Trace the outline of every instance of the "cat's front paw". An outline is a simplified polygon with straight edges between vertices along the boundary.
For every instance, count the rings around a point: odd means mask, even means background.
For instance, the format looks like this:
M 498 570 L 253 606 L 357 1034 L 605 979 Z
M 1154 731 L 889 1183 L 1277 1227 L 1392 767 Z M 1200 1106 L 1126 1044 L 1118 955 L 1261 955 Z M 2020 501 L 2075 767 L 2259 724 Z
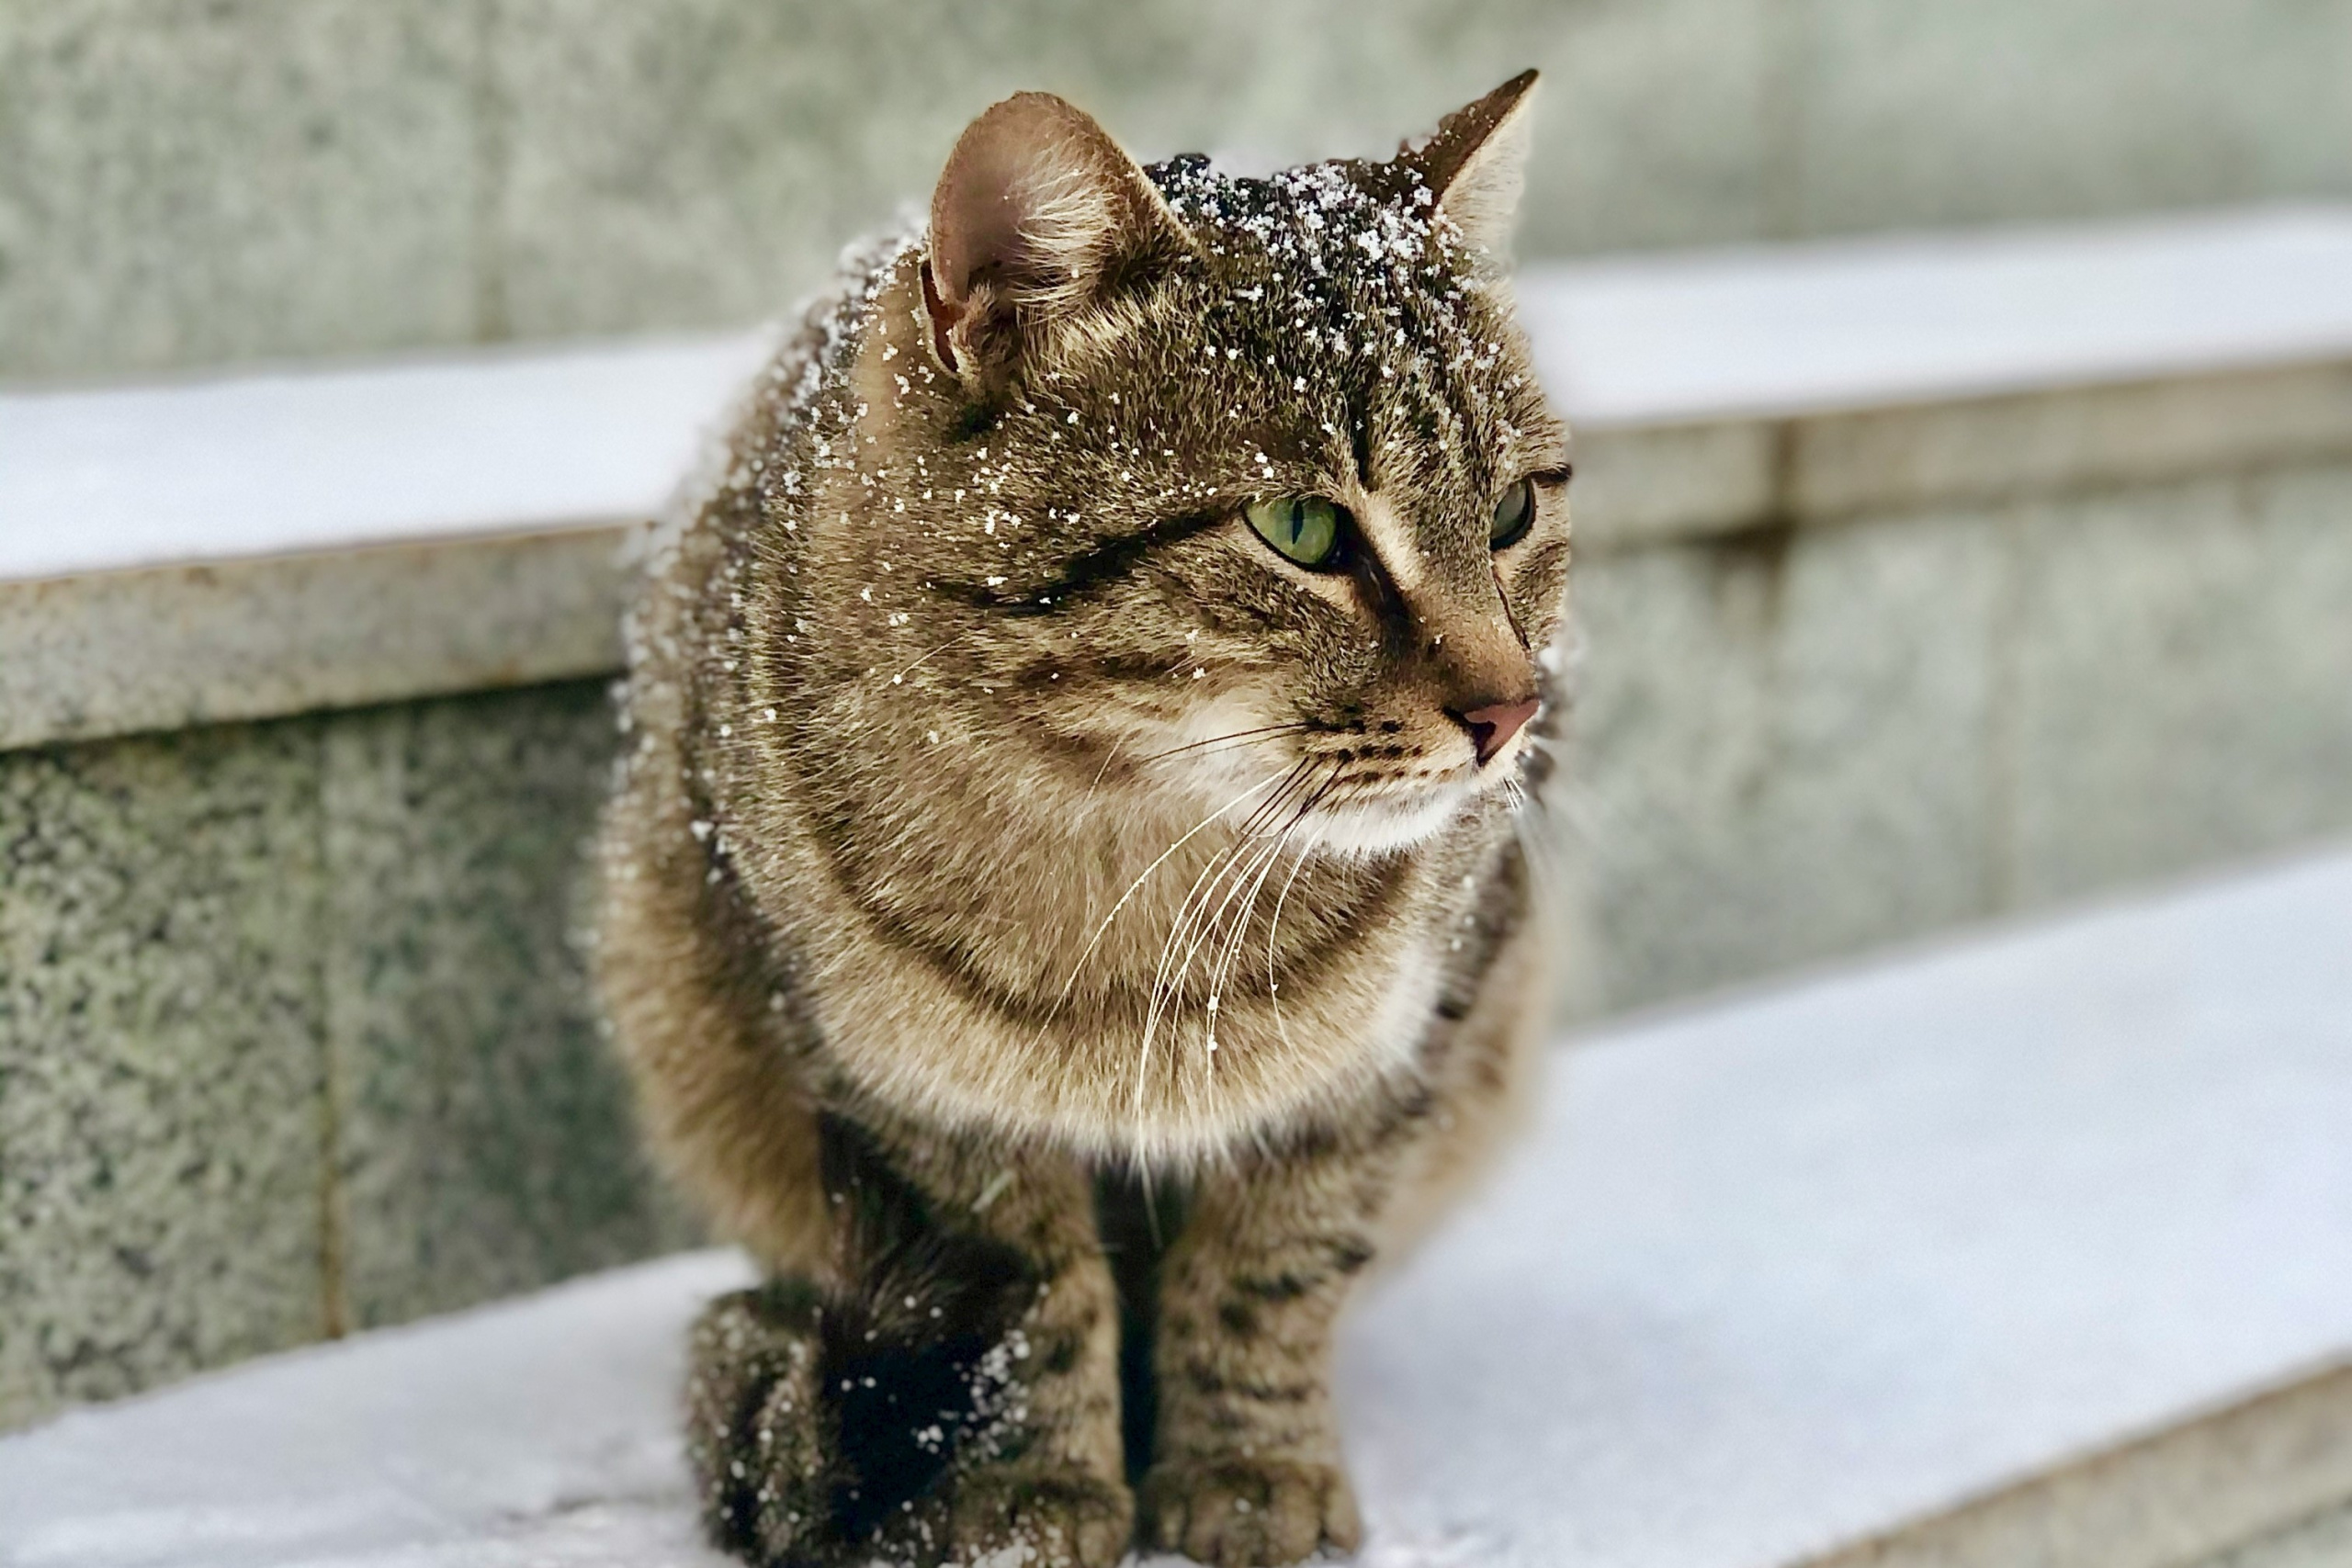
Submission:
M 1139 1499 L 1143 1543 L 1149 1548 L 1180 1552 L 1212 1568 L 1284 1568 L 1329 1549 L 1351 1552 L 1361 1540 L 1361 1524 L 1348 1479 L 1338 1467 L 1313 1461 L 1263 1461 L 1228 1457 L 1212 1460 L 1170 1460 L 1155 1464 L 1143 1482 Z
M 820 1318 L 815 1291 L 802 1281 L 780 1280 L 717 1299 L 696 1322 L 690 1346 L 688 1448 L 707 1529 L 714 1542 L 752 1562 L 795 1565 L 819 1559 L 832 1546 L 832 1494 L 842 1481 L 820 1421 Z
M 1075 1468 L 986 1464 L 944 1479 L 933 1494 L 908 1506 L 901 1517 L 886 1522 L 874 1542 L 873 1557 L 893 1564 L 909 1563 L 922 1568 L 970 1568 L 1012 1562 L 1030 1568 L 1113 1568 L 1125 1553 L 1133 1530 L 1134 1501 L 1126 1486 Z

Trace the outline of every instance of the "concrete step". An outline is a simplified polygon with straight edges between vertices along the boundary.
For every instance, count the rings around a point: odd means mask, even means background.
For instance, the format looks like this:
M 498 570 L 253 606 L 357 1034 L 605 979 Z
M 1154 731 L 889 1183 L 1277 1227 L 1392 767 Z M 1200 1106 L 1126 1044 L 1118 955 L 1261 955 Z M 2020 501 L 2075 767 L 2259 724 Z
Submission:
M 2343 1561 L 2352 1523 L 2352 851 L 1611 1030 L 1557 1055 L 1535 1134 L 1473 1208 L 1368 1301 L 1349 1327 L 1340 1373 L 1347 1433 L 1380 1568 L 1575 1563 L 1600 1568 L 2297 1568 Z M 27 1568 L 333 1564 L 340 1568 L 682 1568 L 718 1561 L 694 1541 L 674 1435 L 681 1327 L 702 1299 L 746 1274 L 732 1254 L 701 1253 L 611 1273 L 517 1302 L 283 1357 L 0 1440 L 0 1562 Z
M 617 662 L 615 621 L 633 526 L 660 511 L 773 339 L 766 332 L 518 349 L 365 366 L 313 367 L 119 388 L 0 393 L 0 748 L 602 672 Z M 1973 234 L 1934 233 L 1529 265 L 1517 290 L 1547 387 L 1577 432 L 1579 542 L 1589 551 L 1803 519 L 2341 457 L 2352 448 L 2352 207 L 2261 209 Z
M 2335 1507 L 2210 1560 L 2198 1568 L 2340 1568 L 2352 1562 L 2352 1505 Z

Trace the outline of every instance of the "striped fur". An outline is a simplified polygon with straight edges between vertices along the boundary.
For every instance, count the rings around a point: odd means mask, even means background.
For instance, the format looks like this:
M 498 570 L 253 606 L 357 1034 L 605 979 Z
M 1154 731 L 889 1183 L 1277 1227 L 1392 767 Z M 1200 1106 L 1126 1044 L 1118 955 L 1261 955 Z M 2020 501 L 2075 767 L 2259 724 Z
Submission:
M 964 1562 L 1019 1546 L 1042 1562 L 1107 1563 L 1141 1538 L 1226 1565 L 1290 1562 L 1358 1533 L 1323 1384 L 1331 1325 L 1355 1279 L 1421 1224 L 1491 1145 L 1543 1000 L 1544 948 L 1513 822 L 1558 703 L 1483 767 L 1458 712 L 1533 686 L 1563 625 L 1567 559 L 1565 433 L 1542 399 L 1496 256 L 1531 78 L 1518 79 L 1388 164 L 1337 163 L 1240 181 L 1190 157 L 1141 171 L 1067 104 L 1028 94 L 982 117 L 948 168 L 930 232 L 874 247 L 780 352 L 658 551 L 631 625 L 626 753 L 605 829 L 598 977 L 658 1148 L 775 1280 L 715 1304 L 697 1334 L 691 1437 L 714 1539 L 761 1563 Z M 1254 497 L 1327 495 L 1363 521 L 1340 569 L 1310 573 L 1277 556 L 1239 517 Z M 1497 497 L 1533 475 L 1538 514 L 1524 541 L 1489 551 Z

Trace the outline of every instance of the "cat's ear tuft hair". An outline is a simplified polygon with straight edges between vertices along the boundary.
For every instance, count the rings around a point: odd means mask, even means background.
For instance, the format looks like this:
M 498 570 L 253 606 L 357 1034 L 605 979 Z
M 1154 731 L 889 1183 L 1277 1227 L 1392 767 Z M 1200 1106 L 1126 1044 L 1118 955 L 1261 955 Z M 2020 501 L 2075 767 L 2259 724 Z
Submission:
M 932 344 L 944 368 L 975 383 L 995 378 L 1018 354 L 1024 335 L 1046 322 L 1081 314 L 1138 262 L 1190 243 L 1185 231 L 1145 174 L 1094 119 L 1056 96 L 1025 91 L 991 107 L 966 129 L 953 151 L 933 195 L 922 282 Z
M 1509 243 L 1521 196 L 1532 127 L 1532 107 L 1539 73 L 1530 68 L 1482 97 L 1446 117 L 1428 141 L 1405 154 L 1436 197 L 1438 209 L 1451 219 L 1472 246 L 1499 254 Z

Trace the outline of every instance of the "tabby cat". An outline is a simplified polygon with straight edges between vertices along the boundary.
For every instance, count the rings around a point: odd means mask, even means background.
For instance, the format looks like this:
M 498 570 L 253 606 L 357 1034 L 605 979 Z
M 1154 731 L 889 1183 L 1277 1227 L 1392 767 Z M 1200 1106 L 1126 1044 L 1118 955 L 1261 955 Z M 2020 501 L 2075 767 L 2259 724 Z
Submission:
M 713 1538 L 759 1564 L 1114 1563 L 1133 1545 L 1236 1568 L 1353 1548 L 1361 1534 L 1326 1386 L 1334 1319 L 1365 1268 L 1401 1244 L 1497 1139 L 1544 1003 L 1545 956 L 1516 827 L 1556 704 L 1546 691 L 1569 565 L 1566 446 L 1515 323 L 1501 260 L 1521 183 L 1532 71 L 1459 112 L 1389 162 L 1340 161 L 1239 179 L 1193 155 L 1139 168 L 1092 119 L 1055 96 L 1023 93 L 987 110 L 955 145 L 922 230 L 873 248 L 775 356 L 657 555 L 632 624 L 625 756 L 605 830 L 599 980 L 660 1151 L 769 1279 L 712 1304 L 693 1334 L 688 1444 Z

